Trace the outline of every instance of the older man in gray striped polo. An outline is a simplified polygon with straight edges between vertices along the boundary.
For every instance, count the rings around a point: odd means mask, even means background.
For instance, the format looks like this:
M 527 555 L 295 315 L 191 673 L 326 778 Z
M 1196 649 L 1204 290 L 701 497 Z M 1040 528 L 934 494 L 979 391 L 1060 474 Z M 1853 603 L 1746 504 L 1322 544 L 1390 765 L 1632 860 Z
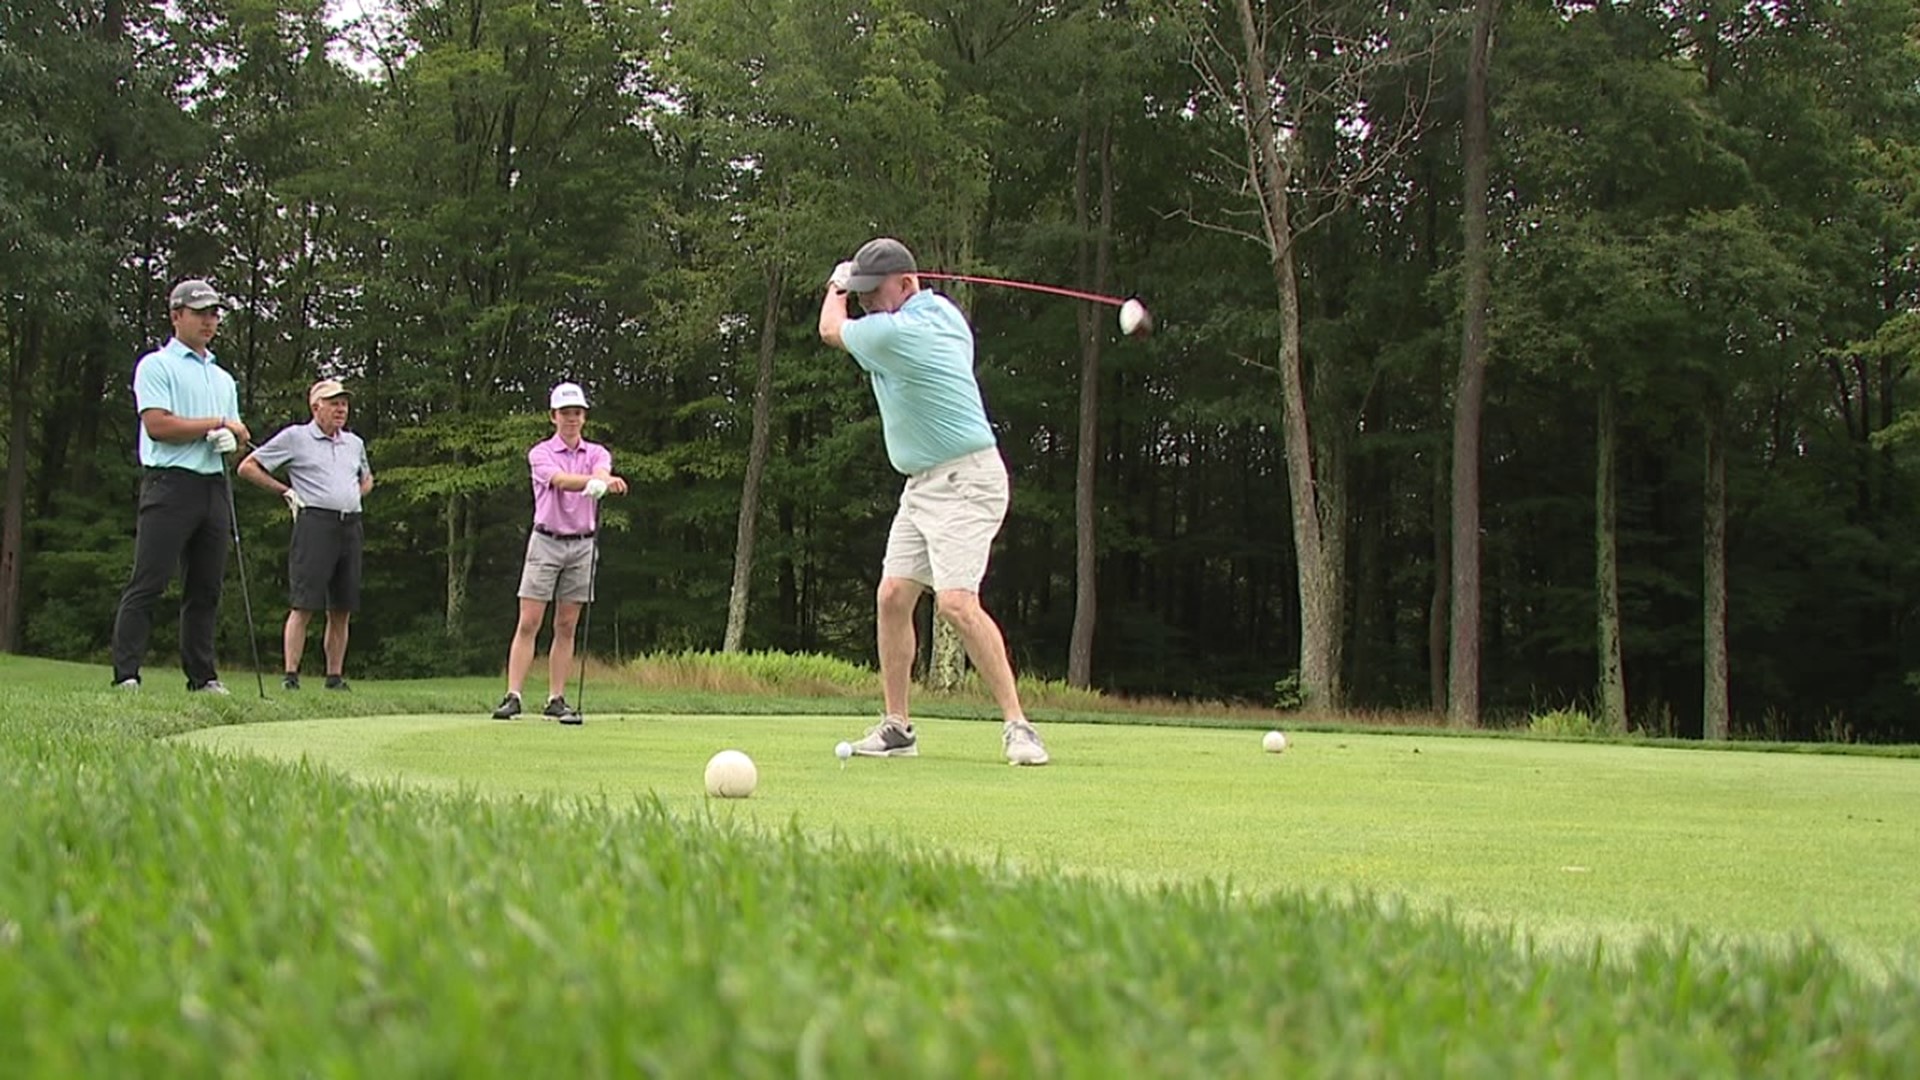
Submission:
M 352 393 L 337 379 L 321 379 L 308 389 L 313 421 L 287 427 L 249 454 L 238 467 L 239 474 L 258 486 L 282 496 L 295 517 L 289 555 L 290 612 L 283 631 L 284 689 L 298 691 L 300 665 L 313 612 L 326 611 L 323 647 L 327 690 L 345 691 L 344 664 L 351 615 L 359 607 L 363 551 L 362 500 L 374 483 L 363 439 L 346 429 Z M 288 479 L 285 484 L 270 474 L 284 466 Z

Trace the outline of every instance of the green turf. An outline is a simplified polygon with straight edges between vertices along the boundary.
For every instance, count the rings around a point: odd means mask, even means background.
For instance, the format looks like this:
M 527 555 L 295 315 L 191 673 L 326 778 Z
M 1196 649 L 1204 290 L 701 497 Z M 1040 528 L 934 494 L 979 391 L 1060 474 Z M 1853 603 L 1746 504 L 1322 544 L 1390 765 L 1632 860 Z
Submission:
M 1288 887 L 1292 875 L 1324 874 L 1342 892 L 1414 853 L 1463 848 L 1471 865 L 1505 835 L 1638 825 L 1627 854 L 1697 819 L 1759 838 L 1746 819 L 1797 812 L 1803 834 L 1849 820 L 1879 858 L 1913 860 L 1858 813 L 1884 780 L 1902 814 L 1900 762 L 1420 737 L 1381 739 L 1305 732 L 1284 759 L 1259 755 L 1256 734 L 1059 724 L 1047 728 L 1060 764 L 1022 771 L 998 763 L 992 724 L 928 723 L 925 757 L 838 767 L 829 746 L 848 731 L 817 702 L 792 703 L 815 718 L 770 719 L 787 700 L 609 688 L 634 714 L 704 709 L 736 719 L 595 720 L 582 730 L 476 720 L 498 685 L 487 679 L 365 685 L 353 695 L 191 697 L 160 685 L 132 697 L 103 691 L 104 669 L 0 658 L 0 1076 L 414 1076 L 1909 1076 L 1920 1074 L 1920 982 L 1891 962 L 1875 971 L 1811 938 L 1783 945 L 1735 929 L 1768 909 L 1821 927 L 1870 876 L 1841 850 L 1804 862 L 1768 902 L 1716 900 L 1685 919 L 1701 932 L 1588 950 L 1532 949 L 1523 938 L 1450 917 Z M 167 735 L 220 727 L 226 736 L 292 734 L 310 721 L 347 753 L 400 754 L 406 779 L 352 779 L 341 769 L 205 748 Z M 1123 841 L 1191 801 L 1194 821 L 1240 816 L 1249 801 L 1218 775 L 1251 776 L 1264 825 L 1207 841 L 1197 835 L 1132 852 Z M 708 803 L 695 792 L 700 763 L 715 743 L 738 741 L 762 758 L 763 791 L 747 802 Z M 1607 863 L 1539 875 L 1556 889 L 1605 886 Z M 1628 910 L 1691 886 L 1697 866 L 1642 887 Z M 1570 789 L 1566 762 L 1611 772 L 1618 789 Z M 1298 845 L 1330 835 L 1347 854 L 1314 867 Z M 1210 859 L 1228 864 L 1235 888 L 1198 881 Z M 1081 795 L 1099 820 L 1093 829 L 1066 828 Z M 500 746 L 513 751 L 487 775 L 462 774 Z M 974 856 L 1016 841 L 1028 845 L 1015 863 Z M 1745 874 L 1740 844 L 1708 859 Z M 1842 942 L 1851 954 L 1870 949 L 1871 929 Z M 654 767 L 658 794 L 635 793 Z M 1283 887 L 1254 887 L 1259 867 Z
M 1480 925 L 1512 925 L 1549 944 L 1621 944 L 1687 927 L 1778 944 L 1817 932 L 1855 959 L 1917 969 L 1911 898 L 1920 895 L 1920 830 L 1911 826 L 1920 767 L 1908 761 L 1844 757 L 1690 753 L 1642 746 L 1298 732 L 1284 755 L 1262 753 L 1257 732 L 1060 724 L 1045 730 L 1055 765 L 1015 770 L 1000 760 L 997 724 L 923 719 L 919 759 L 854 760 L 842 768 L 830 750 L 863 722 L 852 717 L 598 717 L 578 730 L 535 720 L 501 723 L 472 716 L 391 716 L 250 725 L 203 730 L 186 737 L 195 744 L 323 763 L 357 776 L 497 794 L 656 795 L 678 813 L 699 812 L 704 761 L 722 747 L 746 749 L 758 764 L 761 785 L 752 800 L 716 804 L 726 817 L 882 841 L 901 836 L 966 855 L 1143 883 L 1219 881 L 1249 893 L 1296 889 L 1388 896 L 1427 910 L 1451 909 Z

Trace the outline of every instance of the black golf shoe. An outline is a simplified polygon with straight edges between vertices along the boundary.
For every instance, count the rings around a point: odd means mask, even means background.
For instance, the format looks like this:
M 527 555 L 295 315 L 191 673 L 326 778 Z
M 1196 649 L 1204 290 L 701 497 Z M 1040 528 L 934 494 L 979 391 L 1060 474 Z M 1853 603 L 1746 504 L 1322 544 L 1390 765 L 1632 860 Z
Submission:
M 491 714 L 493 718 L 499 720 L 510 720 L 520 715 L 522 711 L 522 700 L 519 694 L 509 692 L 504 696 L 502 701 Z

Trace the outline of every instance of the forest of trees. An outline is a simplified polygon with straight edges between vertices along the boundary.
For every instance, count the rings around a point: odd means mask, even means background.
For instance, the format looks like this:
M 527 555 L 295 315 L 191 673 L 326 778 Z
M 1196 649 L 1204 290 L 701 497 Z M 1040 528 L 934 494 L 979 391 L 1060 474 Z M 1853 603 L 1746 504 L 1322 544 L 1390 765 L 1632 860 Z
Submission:
M 530 505 L 524 451 L 547 431 L 546 387 L 574 378 L 594 397 L 589 435 L 609 445 L 634 494 L 607 503 L 594 652 L 737 648 L 817 651 L 870 662 L 877 565 L 896 492 L 866 380 L 813 330 L 826 273 L 871 235 L 901 237 L 928 267 L 1143 297 L 1159 328 L 1149 340 L 1119 335 L 1111 308 L 1000 288 L 949 288 L 975 322 L 982 389 L 1014 477 L 1014 503 L 983 590 L 1022 672 L 1119 693 L 1439 712 L 1470 725 L 1567 705 L 1649 735 L 1920 741 L 1920 509 L 1913 362 L 1920 349 L 1920 4 L 1913 0 L 965 0 L 10 0 L 0 11 L 0 330 L 7 502 L 0 537 L 0 650 L 101 658 L 131 558 L 136 484 L 131 366 L 167 335 L 163 298 L 177 279 L 204 275 L 237 301 L 215 344 L 257 439 L 306 417 L 303 389 L 321 374 L 346 378 L 380 484 L 369 500 L 367 602 L 354 630 L 353 666 L 369 676 L 496 671 L 503 662 Z M 288 531 L 282 502 L 243 485 L 237 496 L 255 607 L 273 653 Z M 243 663 L 246 627 L 230 586 L 221 656 Z

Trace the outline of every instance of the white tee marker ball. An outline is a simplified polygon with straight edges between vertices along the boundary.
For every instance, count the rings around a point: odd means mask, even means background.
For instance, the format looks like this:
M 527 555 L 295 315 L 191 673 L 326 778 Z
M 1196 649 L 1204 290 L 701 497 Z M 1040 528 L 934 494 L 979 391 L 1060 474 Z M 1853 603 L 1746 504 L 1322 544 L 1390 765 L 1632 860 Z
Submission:
M 705 787 L 709 796 L 720 798 L 744 798 L 750 796 L 757 786 L 757 769 L 751 758 L 741 751 L 728 749 L 718 752 L 708 761 L 704 775 Z
M 1282 732 L 1275 730 L 1267 732 L 1263 737 L 1262 744 L 1264 751 L 1271 753 L 1282 753 L 1287 747 L 1287 738 Z
M 1121 305 L 1118 318 L 1121 331 L 1124 335 L 1136 337 L 1145 337 L 1151 334 L 1153 326 L 1152 317 L 1144 305 L 1136 298 L 1130 298 Z
M 850 743 L 845 741 L 840 741 L 835 747 L 834 751 L 836 758 L 843 762 L 849 759 L 852 755 L 853 751 Z

